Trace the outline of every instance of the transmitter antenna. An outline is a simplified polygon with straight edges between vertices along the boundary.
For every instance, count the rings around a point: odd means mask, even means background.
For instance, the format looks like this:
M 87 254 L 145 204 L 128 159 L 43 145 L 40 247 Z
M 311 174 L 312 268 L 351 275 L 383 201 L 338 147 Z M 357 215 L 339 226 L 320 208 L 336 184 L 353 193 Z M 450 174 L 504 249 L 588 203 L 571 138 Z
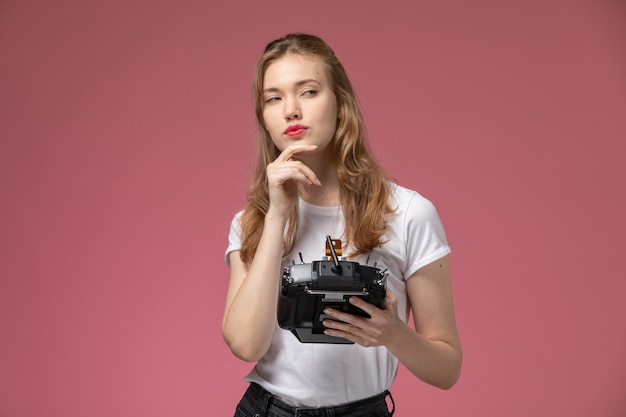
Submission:
M 332 272 L 338 275 L 342 275 L 342 268 L 340 264 L 339 265 L 339 260 L 335 249 L 333 240 L 331 238 L 329 234 L 326 238 L 326 245 L 328 250 L 329 248 L 334 263 L 333 267 L 331 269 Z

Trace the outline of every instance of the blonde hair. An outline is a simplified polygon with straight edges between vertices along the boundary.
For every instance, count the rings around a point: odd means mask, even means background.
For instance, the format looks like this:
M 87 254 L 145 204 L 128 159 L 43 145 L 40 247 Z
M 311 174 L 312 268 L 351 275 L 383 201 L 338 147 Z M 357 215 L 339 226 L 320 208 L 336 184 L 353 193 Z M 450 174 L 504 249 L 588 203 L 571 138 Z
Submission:
M 296 54 L 317 57 L 323 64 L 337 101 L 338 117 L 337 127 L 330 145 L 339 180 L 340 196 L 345 222 L 344 238 L 354 249 L 350 256 L 366 253 L 381 245 L 388 215 L 393 211 L 390 205 L 391 188 L 388 178 L 373 158 L 365 143 L 365 129 L 358 103 L 350 81 L 344 68 L 331 48 L 317 36 L 297 33 L 287 35 L 269 43 L 256 64 L 253 85 L 253 93 L 258 133 L 258 152 L 255 171 L 247 196 L 248 200 L 241 219 L 242 238 L 241 259 L 245 262 L 251 262 L 258 246 L 264 225 L 264 218 L 269 208 L 269 193 L 267 184 L 266 167 L 278 157 L 280 152 L 274 144 L 264 124 L 263 113 L 263 78 L 269 65 L 287 54 Z M 298 207 L 296 206 L 290 215 L 284 242 L 284 256 L 291 252 L 298 234 Z

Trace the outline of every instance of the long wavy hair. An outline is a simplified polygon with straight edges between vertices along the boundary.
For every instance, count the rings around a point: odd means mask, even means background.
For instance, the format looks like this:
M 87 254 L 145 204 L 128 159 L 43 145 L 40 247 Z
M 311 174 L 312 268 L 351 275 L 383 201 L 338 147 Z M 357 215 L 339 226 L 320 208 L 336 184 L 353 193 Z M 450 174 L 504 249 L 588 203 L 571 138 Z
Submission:
M 344 240 L 353 247 L 350 257 L 369 252 L 382 244 L 388 216 L 393 210 L 390 204 L 391 186 L 387 176 L 373 158 L 366 144 L 364 124 L 353 88 L 344 68 L 331 48 L 321 39 L 315 35 L 293 33 L 270 42 L 257 62 L 254 74 L 253 89 L 258 135 L 258 152 L 254 176 L 248 191 L 247 202 L 241 220 L 242 244 L 240 255 L 243 262 L 251 262 L 258 246 L 264 226 L 264 218 L 269 208 L 269 194 L 266 167 L 278 157 L 280 152 L 274 144 L 264 123 L 263 79 L 268 66 L 288 53 L 317 57 L 323 64 L 337 100 L 338 112 L 337 128 L 329 145 L 339 179 L 340 199 L 345 221 Z M 284 256 L 291 252 L 298 234 L 298 206 L 292 212 L 288 221 L 284 241 Z

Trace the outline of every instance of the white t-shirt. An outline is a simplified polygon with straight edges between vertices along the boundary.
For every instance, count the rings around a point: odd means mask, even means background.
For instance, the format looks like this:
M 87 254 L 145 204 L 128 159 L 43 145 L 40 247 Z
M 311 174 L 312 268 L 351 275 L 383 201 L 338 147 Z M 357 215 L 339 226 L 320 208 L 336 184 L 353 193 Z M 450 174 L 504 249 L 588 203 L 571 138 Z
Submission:
M 301 343 L 290 331 L 281 329 L 277 323 L 269 350 L 258 362 L 245 379 L 259 384 L 285 402 L 297 407 L 311 407 L 331 406 L 353 401 L 379 394 L 390 387 L 397 373 L 398 361 L 385 347 L 363 347 L 357 344 L 331 344 Z M 395 211 L 388 223 L 383 245 L 372 252 L 368 264 L 383 269 L 388 268 L 387 288 L 397 294 L 399 317 L 406 322 L 409 316 L 405 280 L 419 269 L 450 253 L 444 230 L 434 205 L 415 191 L 393 184 L 393 200 L 391 204 Z M 283 266 L 300 262 L 299 252 L 306 264 L 321 259 L 325 256 L 325 244 L 327 235 L 334 239 L 343 238 L 343 213 L 340 207 L 323 207 L 311 205 L 300 199 L 300 236 L 291 253 L 283 259 Z M 241 243 L 239 221 L 242 211 L 234 216 L 229 235 L 229 243 L 226 253 L 227 264 L 229 253 L 240 249 Z M 350 260 L 365 264 L 367 254 Z M 351 250 L 342 239 L 344 255 Z M 279 280 L 281 271 L 276 272 Z

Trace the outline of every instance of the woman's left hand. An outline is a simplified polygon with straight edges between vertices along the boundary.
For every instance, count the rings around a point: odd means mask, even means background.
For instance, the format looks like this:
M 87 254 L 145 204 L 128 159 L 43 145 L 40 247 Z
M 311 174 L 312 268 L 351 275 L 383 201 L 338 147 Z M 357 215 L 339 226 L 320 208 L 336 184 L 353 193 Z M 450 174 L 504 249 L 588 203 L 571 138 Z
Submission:
M 388 289 L 386 293 L 385 304 L 386 308 L 382 309 L 357 297 L 350 297 L 349 302 L 369 314 L 370 318 L 363 317 L 333 309 L 325 309 L 324 313 L 336 319 L 337 320 L 327 319 L 322 322 L 326 328 L 324 333 L 331 336 L 340 337 L 344 338 L 365 347 L 380 346 L 388 344 L 397 333 L 396 330 L 401 326 L 406 324 L 400 320 L 397 311 L 397 296 Z

